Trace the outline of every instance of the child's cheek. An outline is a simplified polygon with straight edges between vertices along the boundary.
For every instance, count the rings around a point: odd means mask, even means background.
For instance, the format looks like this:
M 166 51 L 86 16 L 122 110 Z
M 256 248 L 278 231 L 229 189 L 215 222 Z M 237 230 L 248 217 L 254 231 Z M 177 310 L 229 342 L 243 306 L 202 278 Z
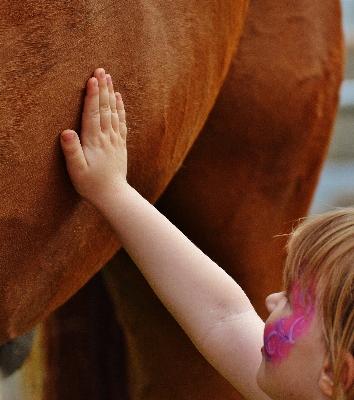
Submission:
M 281 318 L 277 321 L 266 326 L 264 333 L 264 354 L 267 362 L 279 362 L 285 359 L 289 354 L 297 339 L 302 336 L 308 331 L 314 315 L 315 305 L 305 308 L 298 294 L 297 289 L 295 287 L 293 292 L 294 296 L 293 314 L 286 317 Z

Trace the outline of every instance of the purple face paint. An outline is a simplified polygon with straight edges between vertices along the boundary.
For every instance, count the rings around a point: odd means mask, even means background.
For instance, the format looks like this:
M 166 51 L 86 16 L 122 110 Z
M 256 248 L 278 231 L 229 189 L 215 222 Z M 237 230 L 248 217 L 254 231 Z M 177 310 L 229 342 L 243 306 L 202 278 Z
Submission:
M 267 362 L 279 362 L 288 356 L 296 340 L 307 332 L 313 319 L 315 312 L 315 304 L 311 289 L 308 289 L 307 293 L 310 299 L 310 304 L 305 304 L 302 297 L 299 283 L 295 283 L 291 292 L 293 314 L 281 318 L 275 322 L 266 326 L 264 332 L 264 355 Z

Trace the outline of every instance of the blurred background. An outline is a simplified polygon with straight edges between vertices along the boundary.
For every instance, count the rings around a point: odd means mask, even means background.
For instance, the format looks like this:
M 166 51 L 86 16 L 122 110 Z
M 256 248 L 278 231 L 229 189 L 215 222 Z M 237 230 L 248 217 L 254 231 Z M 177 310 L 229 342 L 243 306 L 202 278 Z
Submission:
M 320 180 L 310 213 L 315 214 L 327 211 L 337 207 L 344 207 L 354 205 L 354 0 L 342 0 L 345 38 L 346 42 L 346 60 L 345 79 L 342 86 L 340 107 L 336 122 L 329 152 Z

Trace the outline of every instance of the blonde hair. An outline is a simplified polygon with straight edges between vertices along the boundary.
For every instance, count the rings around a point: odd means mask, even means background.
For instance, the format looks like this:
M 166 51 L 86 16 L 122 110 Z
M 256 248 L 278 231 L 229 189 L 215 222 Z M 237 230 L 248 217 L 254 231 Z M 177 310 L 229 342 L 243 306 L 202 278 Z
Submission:
M 323 318 L 325 340 L 333 374 L 333 400 L 354 399 L 354 385 L 346 392 L 343 386 L 342 377 L 342 372 L 345 360 L 344 355 L 347 350 L 354 356 L 354 208 L 347 208 L 333 211 L 307 219 L 298 226 L 290 236 L 287 246 L 287 257 L 284 272 L 284 280 L 285 290 L 289 292 L 291 287 L 299 281 L 306 301 L 312 301 L 308 297 L 308 288 L 313 284 L 319 315 Z

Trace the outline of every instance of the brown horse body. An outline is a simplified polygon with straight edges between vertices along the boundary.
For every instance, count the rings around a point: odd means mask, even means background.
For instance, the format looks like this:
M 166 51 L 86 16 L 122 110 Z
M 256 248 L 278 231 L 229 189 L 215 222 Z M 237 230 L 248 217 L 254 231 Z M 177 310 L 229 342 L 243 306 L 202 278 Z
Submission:
M 297 2 L 251 2 L 237 53 L 230 65 L 243 25 L 246 3 L 180 1 L 174 2 L 118 2 L 103 6 L 78 2 L 72 9 L 63 1 L 40 6 L 38 2 L 26 2 L 27 13 L 19 9 L 17 18 L 12 6 L 0 5 L 2 18 L 8 22 L 3 81 L 1 103 L 7 127 L 2 135 L 1 162 L 2 205 L 1 210 L 1 280 L 6 283 L 0 321 L 2 341 L 27 331 L 79 289 L 120 247 L 107 226 L 95 212 L 75 195 L 65 174 L 57 142 L 57 133 L 68 127 L 76 127 L 84 80 L 95 67 L 101 65 L 117 77 L 128 109 L 130 131 L 129 144 L 129 181 L 153 203 L 164 192 L 156 206 L 242 285 L 261 315 L 265 316 L 263 302 L 267 293 L 280 289 L 284 239 L 274 237 L 289 231 L 295 219 L 306 215 L 326 151 L 337 107 L 343 60 L 340 8 L 338 2 L 301 0 Z M 120 336 L 113 309 L 104 293 L 102 282 L 96 279 L 47 319 L 41 330 L 41 355 L 45 373 L 36 397 L 30 398 L 71 399 L 239 399 L 240 395 L 204 361 L 158 301 L 124 251 L 120 250 L 103 271 L 124 337 Z M 218 94 L 217 100 L 202 131 L 186 159 L 186 155 L 203 126 Z M 13 35 L 12 27 L 22 23 L 22 34 Z M 37 37 L 31 23 L 44 35 Z M 175 176 L 166 191 L 166 184 Z M 37 92 L 40 87 L 46 97 Z
M 185 0 L 176 2 L 154 1 L 132 1 L 78 2 L 29 0 L 24 2 L 5 1 L 0 4 L 2 73 L 0 83 L 1 134 L 0 175 L 1 189 L 0 224 L 1 262 L 0 275 L 3 291 L 0 313 L 0 342 L 5 341 L 27 331 L 72 295 L 109 260 L 119 246 L 111 231 L 94 210 L 75 195 L 67 177 L 58 141 L 58 134 L 66 128 L 79 129 L 79 118 L 85 82 L 97 66 L 104 66 L 119 83 L 119 87 L 126 101 L 129 118 L 129 180 L 149 200 L 156 201 L 181 164 L 203 125 L 220 89 L 239 39 L 246 10 L 246 2 Z

